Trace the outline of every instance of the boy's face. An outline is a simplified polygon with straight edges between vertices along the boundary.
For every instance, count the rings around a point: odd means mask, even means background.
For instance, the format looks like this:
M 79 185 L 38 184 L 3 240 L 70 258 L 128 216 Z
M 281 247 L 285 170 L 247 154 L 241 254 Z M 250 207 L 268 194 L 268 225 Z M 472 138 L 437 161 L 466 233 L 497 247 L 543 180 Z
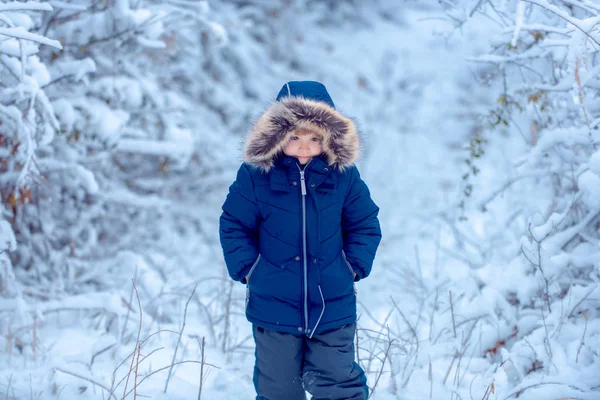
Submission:
M 312 132 L 305 130 L 295 130 L 283 150 L 284 154 L 288 156 L 296 157 L 302 165 L 305 165 L 312 157 L 317 156 L 322 153 L 322 138 L 318 135 Z

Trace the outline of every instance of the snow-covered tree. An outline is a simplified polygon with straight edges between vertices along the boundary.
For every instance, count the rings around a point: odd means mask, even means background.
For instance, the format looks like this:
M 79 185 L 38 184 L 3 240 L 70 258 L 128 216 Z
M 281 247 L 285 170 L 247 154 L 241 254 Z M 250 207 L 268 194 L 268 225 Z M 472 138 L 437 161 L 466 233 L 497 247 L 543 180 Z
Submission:
M 25 3 L 11 2 L 0 4 L 0 200 L 0 296 L 8 298 L 17 298 L 23 294 L 23 282 L 15 278 L 14 266 L 21 266 L 28 269 L 36 269 L 30 263 L 11 256 L 18 246 L 23 231 L 29 230 L 22 209 L 33 208 L 36 202 L 38 185 L 43 184 L 39 172 L 39 152 L 44 150 L 54 138 L 54 133 L 58 126 L 50 101 L 44 88 L 50 81 L 49 71 L 39 57 L 40 48 L 46 46 L 59 50 L 63 48 L 58 41 L 36 32 L 43 14 L 53 9 L 48 3 L 29 2 Z
M 462 294 L 453 311 L 463 315 L 479 315 L 487 356 L 496 364 L 479 385 L 490 388 L 492 383 L 504 394 L 548 397 L 556 388 L 575 397 L 598 389 L 598 381 L 590 372 L 599 368 L 597 349 L 600 339 L 597 298 L 600 276 L 600 177 L 598 173 L 600 109 L 600 66 L 598 56 L 600 45 L 600 6 L 590 1 L 501 0 L 497 1 L 450 1 L 445 3 L 448 19 L 464 32 L 486 24 L 488 32 L 488 53 L 473 57 L 475 76 L 485 93 L 484 101 L 472 106 L 479 110 L 480 117 L 469 137 L 468 152 L 461 206 L 465 210 L 463 228 L 456 231 L 455 246 L 469 260 L 476 286 Z M 580 376 L 571 375 L 574 370 L 580 370 Z M 543 383 L 543 376 L 554 383 Z

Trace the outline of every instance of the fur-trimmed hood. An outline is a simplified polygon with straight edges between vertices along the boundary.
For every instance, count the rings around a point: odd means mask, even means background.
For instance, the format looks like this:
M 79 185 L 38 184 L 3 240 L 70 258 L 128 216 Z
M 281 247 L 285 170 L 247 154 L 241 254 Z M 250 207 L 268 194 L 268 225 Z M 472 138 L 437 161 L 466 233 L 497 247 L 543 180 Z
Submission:
M 352 165 L 359 156 L 359 141 L 357 129 L 354 122 L 340 113 L 332 106 L 332 102 L 311 99 L 306 96 L 291 93 L 288 86 L 289 95 L 274 103 L 261 115 L 249 134 L 245 146 L 244 161 L 266 172 L 273 167 L 275 159 L 283 150 L 294 130 L 300 128 L 310 130 L 319 134 L 323 137 L 323 151 L 326 156 L 329 165 L 341 170 Z

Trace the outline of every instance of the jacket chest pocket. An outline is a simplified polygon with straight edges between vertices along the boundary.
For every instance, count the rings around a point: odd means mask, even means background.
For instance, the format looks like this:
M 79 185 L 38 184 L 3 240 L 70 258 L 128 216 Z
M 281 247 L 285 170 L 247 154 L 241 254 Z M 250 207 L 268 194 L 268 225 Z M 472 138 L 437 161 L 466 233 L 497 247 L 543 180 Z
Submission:
M 317 193 L 327 194 L 331 194 L 336 192 L 337 186 L 335 183 L 326 181 L 322 183 L 316 188 Z
M 338 187 L 338 183 L 331 179 L 327 179 L 316 187 L 315 193 L 317 197 L 320 211 L 323 211 L 337 204 L 343 202 L 342 196 L 340 196 L 340 192 Z

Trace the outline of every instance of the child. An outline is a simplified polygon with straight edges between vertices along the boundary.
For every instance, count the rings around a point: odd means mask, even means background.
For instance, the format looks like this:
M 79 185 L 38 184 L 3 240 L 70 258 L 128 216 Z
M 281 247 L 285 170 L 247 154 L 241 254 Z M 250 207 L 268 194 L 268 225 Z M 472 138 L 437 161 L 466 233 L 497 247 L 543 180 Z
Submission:
M 324 85 L 316 81 L 286 82 L 274 103 L 261 116 L 249 134 L 245 149 L 245 160 L 229 190 L 220 221 L 220 238 L 228 271 L 233 279 L 246 284 L 246 317 L 252 324 L 256 347 L 254 377 L 257 400 L 305 400 L 305 390 L 312 394 L 313 399 L 368 399 L 368 390 L 364 372 L 354 360 L 354 338 L 356 327 L 356 297 L 353 283 L 368 276 L 381 238 L 377 207 L 370 197 L 369 191 L 353 164 L 359 153 L 358 133 L 353 122 L 337 111 Z

